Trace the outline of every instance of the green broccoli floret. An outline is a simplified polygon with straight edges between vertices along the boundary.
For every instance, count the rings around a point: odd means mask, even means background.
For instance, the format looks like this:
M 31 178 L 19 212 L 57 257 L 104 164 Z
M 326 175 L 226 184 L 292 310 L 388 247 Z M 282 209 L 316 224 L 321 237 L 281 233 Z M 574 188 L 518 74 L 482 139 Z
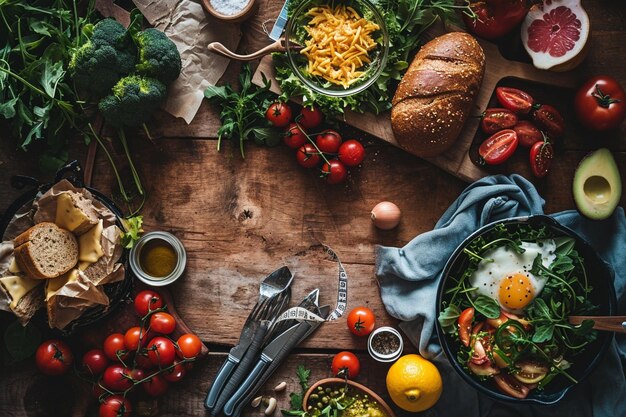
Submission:
M 112 90 L 112 94 L 102 99 L 99 103 L 99 108 L 108 123 L 114 126 L 139 126 L 146 122 L 152 114 L 166 97 L 166 86 L 157 79 L 132 75 L 120 79 L 115 85 Z
M 138 48 L 139 54 L 139 59 L 136 65 L 137 72 L 143 75 L 156 78 L 167 85 L 173 81 L 179 76 L 182 67 L 180 55 L 174 43 L 162 32 L 153 28 L 149 28 L 141 32 L 137 33 L 134 38 Z
M 108 93 L 111 88 L 119 79 L 133 71 L 136 61 L 136 53 L 132 40 L 126 34 L 126 30 L 123 25 L 112 19 L 104 19 L 95 25 L 90 39 L 73 53 L 69 66 L 74 78 L 77 89 L 91 93 L 99 97 Z

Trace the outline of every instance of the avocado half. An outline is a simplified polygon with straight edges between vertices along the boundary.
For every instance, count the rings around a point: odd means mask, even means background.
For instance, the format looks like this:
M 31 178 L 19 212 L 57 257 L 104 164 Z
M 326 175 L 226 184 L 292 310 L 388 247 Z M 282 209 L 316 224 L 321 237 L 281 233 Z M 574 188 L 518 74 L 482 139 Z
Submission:
M 615 159 L 609 150 L 605 148 L 601 148 L 587 155 L 580 163 L 575 172 L 573 183 L 573 194 L 576 205 L 581 214 L 591 219 L 600 220 L 607 218 L 613 213 L 620 201 L 622 190 L 621 177 Z

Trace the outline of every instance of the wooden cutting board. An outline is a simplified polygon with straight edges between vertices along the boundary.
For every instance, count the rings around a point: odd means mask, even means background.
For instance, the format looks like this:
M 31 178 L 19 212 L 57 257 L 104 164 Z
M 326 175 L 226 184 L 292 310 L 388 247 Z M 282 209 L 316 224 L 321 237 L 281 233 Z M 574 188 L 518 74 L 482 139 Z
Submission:
M 436 157 L 426 159 L 438 167 L 465 181 L 471 182 L 494 173 L 474 164 L 471 160 L 468 152 L 474 140 L 480 121 L 479 115 L 487 108 L 496 87 L 501 80 L 506 77 L 518 78 L 533 83 L 537 83 L 569 89 L 573 89 L 580 85 L 582 77 L 578 72 L 558 73 L 536 69 L 530 64 L 509 60 L 504 58 L 495 44 L 481 39 L 477 39 L 484 51 L 486 58 L 486 64 L 484 78 L 474 106 L 474 110 L 468 119 L 455 145 L 444 153 Z M 346 111 L 345 116 L 346 123 L 387 142 L 395 146 L 400 147 L 392 132 L 389 111 L 379 115 L 368 113 L 357 113 L 350 111 Z M 272 82 L 271 90 L 280 95 L 280 90 L 276 81 L 274 67 L 270 56 L 266 56 L 261 61 L 253 77 L 253 84 L 262 85 L 262 73 Z M 429 29 L 424 39 L 431 39 L 449 30 L 440 25 Z

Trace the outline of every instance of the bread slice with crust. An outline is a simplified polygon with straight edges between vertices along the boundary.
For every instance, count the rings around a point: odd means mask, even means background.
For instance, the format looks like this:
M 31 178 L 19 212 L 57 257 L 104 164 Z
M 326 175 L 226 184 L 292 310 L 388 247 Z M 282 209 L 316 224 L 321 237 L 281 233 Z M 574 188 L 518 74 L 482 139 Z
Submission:
M 21 271 L 30 277 L 40 279 L 48 279 L 57 277 L 67 272 L 77 264 L 78 258 L 78 244 L 74 235 L 70 232 L 57 226 L 50 222 L 44 222 L 35 225 L 14 239 L 14 253 L 17 264 Z

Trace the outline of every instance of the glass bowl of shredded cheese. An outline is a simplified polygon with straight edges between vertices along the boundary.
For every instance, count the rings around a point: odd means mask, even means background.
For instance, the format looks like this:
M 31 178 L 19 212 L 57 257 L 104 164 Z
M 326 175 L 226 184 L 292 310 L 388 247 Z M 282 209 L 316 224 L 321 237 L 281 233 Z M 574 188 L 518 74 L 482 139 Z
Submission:
M 302 3 L 294 12 L 288 22 L 285 34 L 285 40 L 288 60 L 298 78 L 313 91 L 330 96 L 343 97 L 355 94 L 364 90 L 374 83 L 383 71 L 387 60 L 389 48 L 389 40 L 384 20 L 381 14 L 369 0 L 309 0 Z

